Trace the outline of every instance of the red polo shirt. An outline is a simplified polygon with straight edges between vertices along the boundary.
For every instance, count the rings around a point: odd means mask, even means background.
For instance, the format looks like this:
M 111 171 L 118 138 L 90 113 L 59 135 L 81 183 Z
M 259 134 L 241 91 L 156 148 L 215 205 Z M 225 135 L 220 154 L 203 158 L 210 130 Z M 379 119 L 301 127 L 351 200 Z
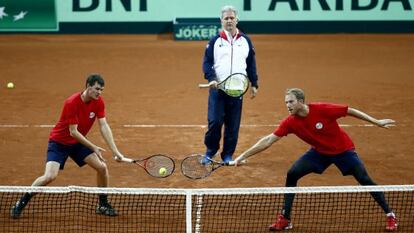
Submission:
M 90 102 L 86 103 L 81 99 L 81 93 L 75 93 L 67 99 L 64 103 L 63 109 L 59 120 L 55 126 L 52 130 L 48 139 L 66 145 L 75 144 L 79 142 L 71 136 L 69 130 L 69 124 L 78 124 L 78 130 L 84 137 L 88 133 L 92 126 L 96 118 L 101 118 L 105 117 L 105 108 L 103 99 L 100 97 L 96 100 L 92 99 Z
M 296 135 L 304 141 L 311 145 L 315 150 L 322 154 L 329 155 L 334 155 L 339 154 L 345 151 L 355 149 L 353 142 L 343 129 L 339 125 L 336 120 L 341 117 L 345 117 L 347 114 L 348 106 L 328 103 L 309 103 L 309 113 L 306 117 L 302 117 L 295 115 L 291 115 L 282 120 L 281 125 L 272 133 L 278 137 L 282 137 L 292 133 Z

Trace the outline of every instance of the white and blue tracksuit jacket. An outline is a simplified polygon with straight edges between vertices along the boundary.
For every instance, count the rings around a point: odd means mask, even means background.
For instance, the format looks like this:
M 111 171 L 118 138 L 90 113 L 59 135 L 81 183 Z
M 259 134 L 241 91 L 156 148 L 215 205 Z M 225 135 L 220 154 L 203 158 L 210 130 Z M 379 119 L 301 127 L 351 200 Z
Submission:
M 206 78 L 209 82 L 215 80 L 219 82 L 223 80 L 233 73 L 243 73 L 247 75 L 251 83 L 251 86 L 258 87 L 258 79 L 256 71 L 255 51 L 251 41 L 245 34 L 239 32 L 232 38 L 228 32 L 222 31 L 210 40 L 206 48 L 203 63 L 203 70 Z M 216 89 L 210 89 L 208 105 L 208 131 L 206 132 L 204 142 L 207 148 L 206 155 L 210 158 L 216 154 L 220 147 L 221 131 L 223 124 L 225 125 L 224 133 L 223 148 L 221 155 L 223 161 L 227 161 L 231 160 L 237 144 L 242 110 L 242 97 L 230 97 L 220 90 Z
M 257 87 L 257 79 L 255 53 L 251 40 L 244 33 L 237 33 L 234 38 L 229 38 L 229 34 L 224 31 L 222 31 L 210 40 L 206 48 L 203 64 L 203 70 L 206 78 L 209 82 L 213 80 L 222 81 L 231 74 L 236 73 L 242 73 L 247 75 L 252 85 L 253 86 Z

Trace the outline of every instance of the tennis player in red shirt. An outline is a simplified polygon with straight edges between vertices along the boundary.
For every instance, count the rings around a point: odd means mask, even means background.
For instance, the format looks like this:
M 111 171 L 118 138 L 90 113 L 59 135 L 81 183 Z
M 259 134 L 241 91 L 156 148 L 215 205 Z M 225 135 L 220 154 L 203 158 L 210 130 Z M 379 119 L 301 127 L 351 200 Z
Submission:
M 49 138 L 45 171 L 43 175 L 39 177 L 33 182 L 32 186 L 45 186 L 55 180 L 60 170 L 63 170 L 67 158 L 70 157 L 80 167 L 86 164 L 96 170 L 97 174 L 97 187 L 107 187 L 109 178 L 108 169 L 102 154 L 105 150 L 87 139 L 86 136 L 96 119 L 100 126 L 100 131 L 104 139 L 112 152 L 113 158 L 117 161 L 122 161 L 125 157 L 119 151 L 113 139 L 112 132 L 105 118 L 105 105 L 100 93 L 104 90 L 104 79 L 98 74 L 91 74 L 86 81 L 86 87 L 84 91 L 76 93 L 65 100 L 63 109 L 59 120 L 51 132 Z M 116 216 L 117 212 L 109 203 L 106 194 L 99 194 L 99 202 L 96 209 L 96 213 L 108 216 Z M 32 193 L 25 193 L 23 197 L 11 208 L 11 218 L 19 218 L 23 210 L 34 194 Z
M 341 129 L 336 120 L 341 117 L 350 116 L 366 121 L 383 128 L 389 128 L 396 121 L 389 119 L 376 119 L 363 112 L 345 105 L 326 103 L 313 103 L 305 104 L 305 94 L 301 89 L 295 88 L 286 90 L 285 102 L 290 115 L 282 120 L 279 127 L 272 133 L 264 137 L 234 160 L 235 166 L 241 161 L 266 149 L 283 137 L 291 133 L 295 134 L 304 141 L 311 145 L 311 149 L 306 152 L 303 156 L 296 161 L 288 171 L 286 181 L 286 187 L 296 187 L 299 179 L 308 174 L 313 173 L 322 174 L 331 164 L 335 164 L 344 176 L 352 174 L 361 185 L 376 185 L 367 172 L 355 149 L 353 142 L 343 129 Z M 282 213 L 277 215 L 276 222 L 269 227 L 269 231 L 279 231 L 293 228 L 290 218 L 291 210 L 295 194 L 286 194 Z M 372 192 L 371 195 L 384 211 L 387 217 L 386 228 L 387 231 L 397 231 L 397 219 L 385 200 L 384 193 L 380 192 Z

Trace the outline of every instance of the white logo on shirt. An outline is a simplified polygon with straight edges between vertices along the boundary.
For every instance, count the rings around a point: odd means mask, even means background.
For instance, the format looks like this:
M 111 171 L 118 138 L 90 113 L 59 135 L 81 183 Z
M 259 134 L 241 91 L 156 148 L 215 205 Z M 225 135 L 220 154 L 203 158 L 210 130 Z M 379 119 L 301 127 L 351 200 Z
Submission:
M 91 119 L 95 117 L 95 113 L 94 112 L 90 112 L 89 117 Z
M 318 129 L 318 130 L 323 128 L 323 124 L 321 122 L 317 122 L 319 123 L 316 123 L 315 128 Z

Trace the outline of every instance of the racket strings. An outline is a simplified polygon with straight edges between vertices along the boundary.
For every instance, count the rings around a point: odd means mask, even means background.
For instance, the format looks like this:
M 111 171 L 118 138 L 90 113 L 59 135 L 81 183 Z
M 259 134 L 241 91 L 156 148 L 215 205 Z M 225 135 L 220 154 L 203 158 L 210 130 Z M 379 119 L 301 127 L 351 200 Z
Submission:
M 225 87 L 226 89 L 233 90 L 245 90 L 247 82 L 245 82 L 245 78 L 242 76 L 235 76 L 237 75 L 230 77 L 229 80 L 227 80 Z
M 145 164 L 145 168 L 150 175 L 157 177 L 165 177 L 170 175 L 174 172 L 175 166 L 175 165 L 174 161 L 170 158 L 166 156 L 162 155 L 154 155 L 147 160 Z M 166 169 L 162 172 L 161 173 L 161 169 Z
M 246 76 L 242 74 L 236 73 L 238 74 L 234 74 L 227 79 L 226 80 L 224 83 L 224 91 L 229 95 L 233 97 L 238 97 L 244 94 L 247 90 L 249 86 L 249 82 Z
M 208 176 L 212 171 L 214 166 L 211 162 L 205 163 L 204 158 L 204 156 L 200 155 L 194 155 L 196 156 L 191 156 L 184 159 L 181 164 L 181 170 L 184 175 L 190 178 L 197 179 L 199 179 Z

